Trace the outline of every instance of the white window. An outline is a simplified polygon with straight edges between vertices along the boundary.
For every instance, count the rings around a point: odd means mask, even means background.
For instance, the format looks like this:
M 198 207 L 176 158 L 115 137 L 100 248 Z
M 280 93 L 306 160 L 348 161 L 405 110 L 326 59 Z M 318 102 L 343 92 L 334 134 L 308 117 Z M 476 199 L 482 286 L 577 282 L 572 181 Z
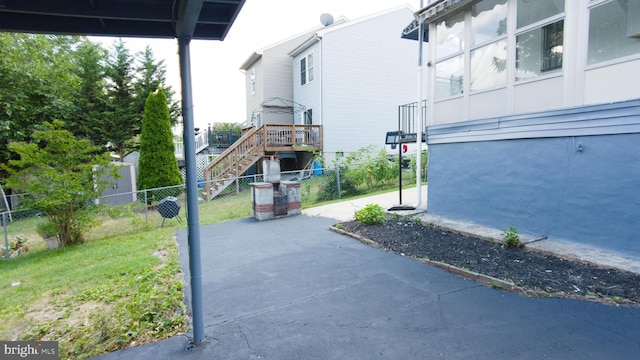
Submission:
M 564 0 L 517 0 L 517 25 L 518 29 L 516 35 L 516 80 L 522 80 L 537 77 L 544 73 L 562 69 L 564 33 Z
M 470 77 L 470 91 L 475 91 L 506 86 L 507 80 L 507 40 L 501 40 L 478 48 L 471 51 L 471 55 L 470 64 L 471 68 Z
M 517 0 L 517 18 L 516 25 L 518 29 L 523 28 L 527 26 L 561 13 L 565 12 L 565 0 Z
M 470 90 L 474 91 L 506 86 L 507 80 L 507 15 L 507 0 L 485 0 L 471 7 L 471 33 L 470 74 Z
M 309 82 L 313 81 L 314 77 L 313 66 L 314 68 L 313 59 L 313 53 L 310 53 L 301 59 L 300 62 L 301 85 L 304 85 Z
M 640 54 L 640 0 L 613 0 L 594 7 L 590 9 L 589 28 L 588 57 L 588 64 L 592 64 L 636 54 Z
M 492 41 L 498 38 L 504 38 L 507 33 L 507 0 L 485 0 L 474 5 L 471 9 L 471 47 Z
M 250 71 L 250 87 L 251 95 L 255 95 L 256 91 L 256 79 L 255 68 L 252 68 Z
M 463 94 L 464 66 L 464 56 L 465 42 L 464 38 L 465 20 L 464 11 L 444 20 L 436 25 L 436 57 L 439 59 L 435 66 L 435 90 L 434 99 L 439 100 Z
M 463 92 L 464 55 L 460 55 L 437 63 L 435 69 L 435 100 L 438 100 L 462 94 Z
M 440 22 L 436 26 L 436 57 L 439 59 L 462 52 L 464 49 L 464 12 L 450 17 Z

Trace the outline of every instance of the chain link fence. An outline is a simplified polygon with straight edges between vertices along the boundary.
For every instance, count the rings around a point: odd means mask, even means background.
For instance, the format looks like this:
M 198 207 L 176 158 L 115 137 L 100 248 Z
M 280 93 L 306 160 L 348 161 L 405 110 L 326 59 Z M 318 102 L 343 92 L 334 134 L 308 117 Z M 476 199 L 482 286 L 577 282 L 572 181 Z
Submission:
M 90 230 L 90 238 L 99 238 L 118 235 L 163 226 L 169 218 L 175 226 L 174 217 L 177 222 L 187 218 L 186 200 L 186 187 L 183 185 L 127 192 L 105 196 L 96 199 L 88 206 L 101 225 Z M 389 173 L 384 176 L 375 176 L 376 171 L 381 172 L 372 162 L 362 164 L 337 164 L 333 167 L 281 172 L 281 181 L 300 181 L 302 208 L 317 205 L 327 201 L 361 195 L 380 190 L 398 188 L 397 166 L 395 174 Z M 241 216 L 251 216 L 251 183 L 264 182 L 262 173 L 234 178 L 224 190 L 212 198 L 207 193 L 204 181 L 198 181 L 198 205 L 202 224 Z M 8 227 L 21 222 L 32 225 L 42 221 L 47 216 L 23 206 L 29 194 L 12 194 L 6 196 L 12 210 L 2 214 L 5 243 L 0 255 L 6 255 L 9 248 L 8 244 L 16 241 L 14 233 L 29 233 L 28 225 L 16 226 L 17 231 L 8 231 Z M 165 217 L 161 213 L 162 201 L 170 198 L 180 208 L 176 216 Z M 415 177 L 409 169 L 404 169 L 403 184 L 410 185 Z M 228 218 L 220 217 L 220 212 L 229 212 Z M 212 183 L 220 180 L 213 179 Z

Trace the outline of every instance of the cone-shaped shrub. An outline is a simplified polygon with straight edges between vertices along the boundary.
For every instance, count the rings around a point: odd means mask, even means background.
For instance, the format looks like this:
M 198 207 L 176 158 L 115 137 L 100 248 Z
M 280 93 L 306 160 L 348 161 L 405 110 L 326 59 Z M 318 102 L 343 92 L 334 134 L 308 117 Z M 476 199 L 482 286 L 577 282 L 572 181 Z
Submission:
M 139 190 L 149 189 L 183 184 L 183 179 L 177 164 L 174 151 L 173 135 L 171 129 L 169 112 L 164 91 L 160 89 L 155 93 L 150 93 L 146 100 L 141 133 L 138 185 Z M 174 191 L 169 194 L 166 190 L 163 195 L 176 195 Z

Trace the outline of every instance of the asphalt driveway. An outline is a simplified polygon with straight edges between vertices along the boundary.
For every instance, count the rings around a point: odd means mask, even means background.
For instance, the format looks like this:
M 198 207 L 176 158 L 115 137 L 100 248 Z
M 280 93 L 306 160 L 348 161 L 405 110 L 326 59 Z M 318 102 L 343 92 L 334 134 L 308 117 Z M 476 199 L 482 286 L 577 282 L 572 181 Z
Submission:
M 189 334 L 159 342 L 106 355 L 104 359 L 529 359 L 632 359 L 640 355 L 640 308 L 617 307 L 575 300 L 529 298 L 486 287 L 411 259 L 366 246 L 355 240 L 332 232 L 327 228 L 337 220 L 322 217 L 303 215 L 261 222 L 250 218 L 203 226 L 201 233 L 203 290 L 206 342 L 195 349 L 189 349 Z M 183 270 L 188 271 L 186 229 L 178 232 Z

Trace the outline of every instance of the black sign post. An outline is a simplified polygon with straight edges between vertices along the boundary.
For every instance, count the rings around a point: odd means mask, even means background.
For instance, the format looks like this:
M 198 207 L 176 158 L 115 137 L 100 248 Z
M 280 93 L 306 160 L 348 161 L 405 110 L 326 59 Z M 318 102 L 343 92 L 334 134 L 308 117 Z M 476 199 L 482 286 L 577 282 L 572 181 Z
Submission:
M 385 144 L 390 145 L 393 150 L 397 145 L 398 151 L 398 158 L 399 180 L 399 206 L 394 206 L 388 209 L 389 211 L 408 210 L 415 210 L 415 207 L 402 205 L 402 154 L 403 146 L 400 146 L 404 143 L 403 139 L 407 136 L 401 131 L 396 131 L 392 132 L 387 132 Z

